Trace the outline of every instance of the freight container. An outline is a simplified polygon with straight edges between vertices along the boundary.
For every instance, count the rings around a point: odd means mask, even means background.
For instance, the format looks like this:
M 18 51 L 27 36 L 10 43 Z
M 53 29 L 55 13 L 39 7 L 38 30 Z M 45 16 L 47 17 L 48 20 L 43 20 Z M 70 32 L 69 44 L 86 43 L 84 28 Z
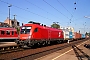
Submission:
M 81 38 L 84 39 L 85 38 L 85 34 L 80 34 L 82 35 Z
M 79 37 L 81 40 L 82 36 L 79 32 Z
M 73 40 L 75 38 L 74 33 L 75 32 L 72 32 Z
M 73 39 L 73 33 L 71 32 L 69 32 L 69 39 Z
M 77 40 L 77 39 L 81 39 L 81 34 L 76 32 L 74 32 L 74 39 Z
M 64 40 L 73 40 L 73 32 L 70 31 L 66 29 L 63 30 L 64 34 Z
M 64 40 L 68 40 L 69 38 L 69 31 L 67 31 L 63 30 L 64 34 Z

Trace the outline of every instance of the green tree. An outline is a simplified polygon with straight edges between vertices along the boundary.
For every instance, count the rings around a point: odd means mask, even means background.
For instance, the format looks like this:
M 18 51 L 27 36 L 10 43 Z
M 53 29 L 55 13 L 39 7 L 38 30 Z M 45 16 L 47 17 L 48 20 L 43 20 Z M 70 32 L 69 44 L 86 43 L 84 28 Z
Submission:
M 16 27 L 17 30 L 18 35 L 20 32 L 20 28 L 18 27 L 17 29 Z
M 53 23 L 51 26 L 53 28 L 59 29 L 60 27 L 60 25 L 54 22 Z
M 85 34 L 86 35 L 88 35 L 87 31 Z
M 90 31 L 89 33 L 89 38 L 90 36 Z

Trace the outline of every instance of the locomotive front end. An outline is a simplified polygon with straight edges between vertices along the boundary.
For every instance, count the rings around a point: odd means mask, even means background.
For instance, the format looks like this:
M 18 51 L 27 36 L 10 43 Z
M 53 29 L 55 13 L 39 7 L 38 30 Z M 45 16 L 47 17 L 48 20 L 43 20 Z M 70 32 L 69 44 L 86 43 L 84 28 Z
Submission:
M 30 26 L 23 26 L 20 31 L 19 40 L 16 41 L 17 44 L 21 46 L 31 46 L 32 44 L 30 38 L 31 40 L 32 32 L 32 27 Z

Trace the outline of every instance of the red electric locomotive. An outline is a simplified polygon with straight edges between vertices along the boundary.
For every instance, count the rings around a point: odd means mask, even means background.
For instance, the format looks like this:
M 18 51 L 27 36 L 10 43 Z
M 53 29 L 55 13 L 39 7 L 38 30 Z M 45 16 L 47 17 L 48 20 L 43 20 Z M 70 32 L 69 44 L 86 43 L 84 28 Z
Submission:
M 46 44 L 50 44 L 51 41 L 56 41 L 60 42 L 63 41 L 64 37 L 63 36 L 63 31 L 62 30 L 49 27 L 48 27 L 44 25 L 40 25 L 40 23 L 38 23 L 32 22 L 34 23 L 29 23 L 22 26 L 21 29 L 19 37 L 19 40 L 16 41 L 16 43 L 24 47 L 25 46 L 29 47 L 34 45 L 35 44 L 44 44 L 42 45 Z
M 17 30 L 13 28 L 7 27 L 0 27 L 0 41 L 2 42 L 6 41 L 4 42 L 13 41 L 17 39 L 18 39 L 18 37 Z

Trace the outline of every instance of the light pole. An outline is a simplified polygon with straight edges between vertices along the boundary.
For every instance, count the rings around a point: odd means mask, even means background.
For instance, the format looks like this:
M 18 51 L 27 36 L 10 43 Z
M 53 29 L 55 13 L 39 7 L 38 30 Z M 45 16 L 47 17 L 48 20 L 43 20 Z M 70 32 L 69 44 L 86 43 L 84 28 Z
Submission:
M 10 8 L 12 5 L 7 6 L 9 7 L 9 26 L 10 24 Z
M 16 16 L 18 15 L 13 15 L 14 17 L 14 29 L 17 25 L 15 24 L 17 24 L 15 20 L 16 20 L 15 17 Z
M 84 34 L 86 32 L 85 27 L 86 29 L 86 22 L 83 24 L 84 28 Z

